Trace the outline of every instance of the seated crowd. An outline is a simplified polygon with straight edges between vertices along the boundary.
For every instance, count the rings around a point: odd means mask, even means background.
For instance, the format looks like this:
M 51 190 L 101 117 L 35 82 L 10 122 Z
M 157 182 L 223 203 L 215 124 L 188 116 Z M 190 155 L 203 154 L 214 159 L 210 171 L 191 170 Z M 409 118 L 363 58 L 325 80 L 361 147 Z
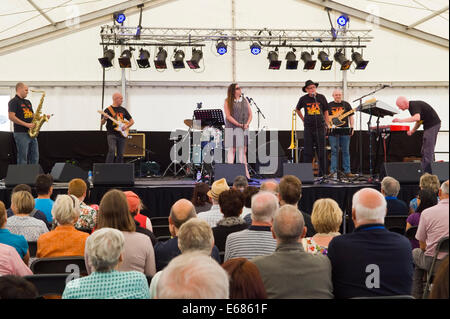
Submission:
M 435 175 L 424 174 L 420 180 L 420 190 L 408 205 L 397 197 L 400 191 L 400 183 L 391 177 L 384 177 L 379 191 L 373 188 L 362 188 L 353 195 L 351 211 L 347 222 L 343 211 L 336 201 L 330 198 L 321 198 L 315 201 L 311 212 L 301 211 L 302 183 L 297 177 L 288 174 L 279 181 L 269 180 L 257 187 L 249 186 L 245 177 L 239 176 L 230 188 L 224 178 L 211 184 L 196 183 L 191 200 L 183 198 L 176 200 L 167 215 L 167 228 L 171 238 L 156 237 L 152 219 L 142 213 L 143 203 L 135 192 L 112 189 L 103 195 L 98 206 L 85 204 L 88 187 L 83 179 L 70 181 L 67 194 L 58 194 L 53 201 L 53 178 L 43 173 L 36 178 L 36 199 L 30 186 L 18 185 L 12 190 L 10 209 L 0 201 L 0 298 L 35 298 L 38 290 L 24 277 L 32 275 L 32 264 L 36 259 L 75 256 L 84 258 L 87 274 L 68 282 L 62 295 L 62 299 L 174 299 L 227 299 L 333 299 L 390 296 L 410 296 L 421 299 L 424 294 L 424 285 L 440 240 L 449 236 L 449 180 L 441 184 Z M 430 298 L 448 298 L 448 253 L 438 253 Z M 408 238 L 405 233 L 389 231 L 384 218 L 395 215 L 406 217 L 403 231 L 414 230 L 416 235 Z M 354 231 L 341 234 L 344 224 L 352 222 Z M 30 254 L 30 243 L 38 245 L 35 255 Z

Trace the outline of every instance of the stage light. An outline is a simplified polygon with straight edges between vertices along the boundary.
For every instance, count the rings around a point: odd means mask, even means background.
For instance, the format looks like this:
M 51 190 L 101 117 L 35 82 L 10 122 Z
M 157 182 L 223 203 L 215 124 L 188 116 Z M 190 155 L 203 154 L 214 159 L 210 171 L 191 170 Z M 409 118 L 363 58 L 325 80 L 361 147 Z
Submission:
M 155 67 L 157 69 L 165 69 L 167 68 L 166 61 L 167 55 L 167 51 L 161 47 L 159 47 L 159 50 L 154 61 Z
M 193 48 L 192 51 L 192 55 L 191 60 L 187 61 L 188 65 L 191 69 L 196 69 L 200 68 L 199 63 L 203 56 L 203 54 L 201 50 Z
M 104 50 L 104 55 L 103 57 L 98 59 L 100 63 L 103 68 L 112 67 L 112 60 L 114 59 L 115 55 L 114 50 L 105 48 L 107 49 Z
M 126 19 L 126 17 L 124 13 L 122 12 L 115 12 L 113 15 L 115 21 L 121 24 L 123 24 L 123 23 Z
M 317 61 L 312 59 L 312 55 L 309 52 L 305 51 L 301 53 L 301 59 L 304 63 L 304 70 L 313 70 L 315 67 Z
M 295 49 L 292 49 L 292 51 L 289 51 L 286 55 L 285 60 L 286 58 L 286 69 L 293 70 L 298 68 L 298 60 L 296 60 Z
M 346 26 L 349 20 L 349 19 L 348 15 L 344 14 L 340 16 L 337 20 L 338 25 L 342 27 Z
M 251 52 L 253 55 L 257 55 L 261 53 L 261 46 L 257 43 L 255 42 L 251 44 L 250 47 Z
M 223 54 L 227 53 L 227 46 L 224 42 L 220 41 L 222 42 L 217 43 L 216 48 L 217 52 L 219 55 L 223 55 Z
M 120 57 L 118 59 L 120 68 L 131 68 L 131 63 L 132 51 L 131 47 L 129 50 L 127 49 L 122 52 Z
M 340 49 L 334 54 L 334 58 L 341 66 L 340 70 L 347 70 L 350 68 L 352 61 L 348 60 L 342 52 L 342 50 Z
M 333 62 L 334 61 L 329 60 L 328 54 L 326 52 L 322 51 L 320 51 L 318 55 L 318 58 L 321 63 L 321 70 L 331 70 L 331 69 Z
M 278 51 L 278 48 L 276 48 L 275 51 L 269 51 L 267 59 L 268 58 L 270 62 L 269 67 L 269 69 L 277 70 L 280 69 L 281 63 L 280 59 L 279 61 L 278 58 L 278 54 L 276 51 Z
M 174 69 L 178 69 L 185 68 L 184 60 L 185 56 L 185 53 L 181 50 L 176 50 L 175 48 L 174 53 L 174 58 L 172 62 L 173 66 Z
M 363 60 L 363 58 L 361 54 L 357 52 L 353 52 L 352 55 L 352 60 L 355 62 L 356 66 L 355 70 L 356 69 L 364 70 L 369 62 L 370 61 Z
M 150 66 L 149 57 L 150 59 L 150 54 L 148 50 L 140 49 L 139 57 L 140 58 L 136 60 L 137 63 L 140 68 L 149 68 Z

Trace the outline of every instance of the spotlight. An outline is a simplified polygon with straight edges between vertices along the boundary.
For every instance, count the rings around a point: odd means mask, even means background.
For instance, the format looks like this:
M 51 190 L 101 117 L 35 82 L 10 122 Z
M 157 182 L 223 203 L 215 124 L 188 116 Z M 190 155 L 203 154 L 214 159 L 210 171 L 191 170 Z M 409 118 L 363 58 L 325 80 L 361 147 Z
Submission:
M 132 50 L 131 47 L 128 51 L 128 49 L 123 51 L 118 59 L 120 68 L 131 68 L 131 64 Z
M 349 20 L 349 19 L 348 15 L 344 14 L 340 16 L 337 20 L 338 25 L 342 27 L 345 27 L 347 24 Z
M 122 12 L 115 12 L 113 15 L 115 21 L 121 24 L 123 24 L 123 23 L 126 19 L 126 17 L 124 13 Z
M 292 49 L 292 51 L 289 51 L 286 55 L 285 59 L 287 60 L 286 63 L 286 69 L 291 69 L 289 70 L 297 69 L 298 67 L 298 60 L 296 60 L 295 49 Z
M 159 47 L 159 50 L 154 61 L 155 67 L 157 69 L 167 69 L 166 61 L 167 55 L 167 51 L 161 47 Z
M 191 69 L 196 69 L 200 68 L 199 63 L 203 56 L 203 54 L 201 50 L 193 48 L 192 51 L 192 55 L 191 60 L 187 61 L 188 65 Z
M 331 70 L 331 69 L 333 62 L 334 61 L 329 60 L 328 54 L 323 51 L 320 51 L 318 55 L 318 59 L 320 60 L 321 64 L 321 70 Z
M 275 52 L 279 50 L 276 47 L 275 51 L 270 51 L 267 58 L 268 58 L 270 62 L 269 67 L 269 69 L 277 70 L 280 69 L 281 63 L 280 59 L 279 61 L 278 58 L 278 54 L 279 53 Z
M 255 42 L 251 44 L 250 47 L 251 52 L 253 55 L 257 55 L 261 53 L 261 46 L 257 43 Z
M 178 69 L 185 68 L 184 61 L 185 53 L 181 50 L 176 50 L 175 48 L 174 53 L 174 60 L 172 61 L 173 67 L 174 69 Z
M 112 67 L 112 60 L 113 60 L 115 55 L 114 50 L 105 48 L 104 55 L 103 57 L 98 59 L 100 63 L 103 68 Z
M 342 50 L 338 50 L 334 55 L 334 58 L 341 66 L 340 70 L 347 70 L 350 68 L 352 61 L 348 60 L 342 52 Z
M 149 57 L 150 59 L 150 54 L 148 50 L 140 49 L 139 57 L 140 58 L 136 60 L 139 67 L 142 68 L 149 68 L 150 66 Z
M 357 52 L 353 52 L 352 55 L 352 61 L 354 61 L 356 65 L 356 69 L 364 70 L 369 62 L 370 61 L 363 60 L 363 58 L 361 54 Z
M 220 41 L 222 42 L 217 43 L 216 48 L 217 52 L 219 55 L 223 55 L 223 54 L 227 53 L 227 46 L 224 42 Z
M 306 51 L 305 51 L 301 53 L 301 59 L 304 63 L 304 70 L 313 70 L 315 67 L 317 61 L 312 59 L 312 57 L 310 53 Z

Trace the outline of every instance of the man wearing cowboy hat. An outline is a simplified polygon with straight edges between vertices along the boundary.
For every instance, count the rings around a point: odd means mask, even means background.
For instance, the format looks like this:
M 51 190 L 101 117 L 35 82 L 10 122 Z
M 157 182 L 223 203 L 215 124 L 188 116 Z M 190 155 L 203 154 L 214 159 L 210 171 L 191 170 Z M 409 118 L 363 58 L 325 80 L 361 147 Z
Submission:
M 197 217 L 206 221 L 207 221 L 211 228 L 215 227 L 217 223 L 224 218 L 223 214 L 220 210 L 219 201 L 219 196 L 224 190 L 230 190 L 225 178 L 215 181 L 212 185 L 211 190 L 206 194 L 211 198 L 213 205 L 209 211 L 198 213 Z
M 308 79 L 302 89 L 306 94 L 300 98 L 296 107 L 296 112 L 304 123 L 304 143 L 303 162 L 308 163 L 312 162 L 314 155 L 314 147 L 315 145 L 319 161 L 319 176 L 323 176 L 326 175 L 326 163 L 324 151 L 325 149 L 325 135 L 329 120 L 328 117 L 328 113 L 329 107 L 325 96 L 316 92 L 316 91 L 319 84 Z M 301 112 L 302 108 L 304 111 L 304 116 Z

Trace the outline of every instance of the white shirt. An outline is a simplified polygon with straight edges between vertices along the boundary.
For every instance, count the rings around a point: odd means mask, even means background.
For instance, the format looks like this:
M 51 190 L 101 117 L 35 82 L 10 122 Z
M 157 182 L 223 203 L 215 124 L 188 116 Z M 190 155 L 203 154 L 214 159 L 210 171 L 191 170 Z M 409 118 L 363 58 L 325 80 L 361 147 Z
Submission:
M 202 212 L 197 215 L 197 217 L 208 222 L 211 228 L 216 227 L 217 223 L 224 218 L 224 217 L 220 210 L 220 206 L 217 204 L 213 204 L 210 210 L 205 212 Z

